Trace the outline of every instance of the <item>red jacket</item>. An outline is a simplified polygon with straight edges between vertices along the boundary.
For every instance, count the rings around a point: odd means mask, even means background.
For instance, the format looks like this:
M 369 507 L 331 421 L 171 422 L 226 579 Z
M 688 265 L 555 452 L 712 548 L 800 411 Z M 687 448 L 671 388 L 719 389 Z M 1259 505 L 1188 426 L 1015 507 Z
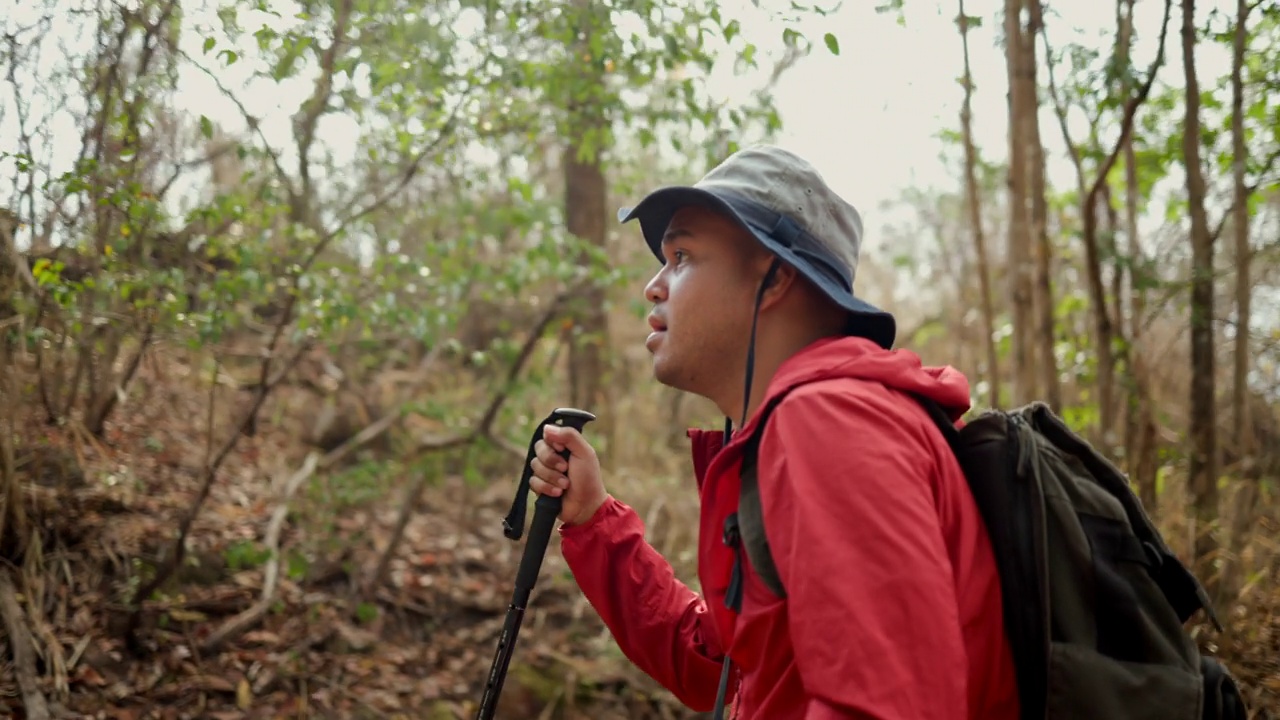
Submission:
M 1001 595 L 989 541 L 958 464 L 922 408 L 899 390 L 929 395 L 958 418 L 969 406 L 968 381 L 952 368 L 923 368 L 917 356 L 904 350 L 886 351 L 863 339 L 842 338 L 819 341 L 783 363 L 770 383 L 764 400 L 799 384 L 776 408 L 760 441 L 758 477 L 769 541 L 788 598 L 777 599 L 753 573 L 748 573 L 740 617 L 723 604 L 735 555 L 722 538 L 725 517 L 737 509 L 742 444 L 758 421 L 758 412 L 722 450 L 722 431 L 689 430 L 701 504 L 698 574 L 702 596 L 675 579 L 669 563 L 645 541 L 642 521 L 632 509 L 612 496 L 586 524 L 561 527 L 563 553 L 579 584 L 628 658 L 695 711 L 713 708 L 725 647 L 741 674 L 733 704 L 740 720 L 815 720 L 865 718 L 884 720 L 1016 720 L 1018 711 L 1012 659 L 1003 631 Z

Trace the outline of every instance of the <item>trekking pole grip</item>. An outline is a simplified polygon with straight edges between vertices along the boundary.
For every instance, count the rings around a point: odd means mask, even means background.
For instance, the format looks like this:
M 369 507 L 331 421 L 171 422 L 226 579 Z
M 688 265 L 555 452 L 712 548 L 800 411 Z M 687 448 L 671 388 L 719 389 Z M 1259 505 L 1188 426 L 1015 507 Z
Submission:
M 540 494 L 535 503 L 534 517 L 530 525 L 530 535 L 524 549 L 516 577 L 515 586 L 476 718 L 480 720 L 491 720 L 494 716 L 529 597 L 536 583 L 555 522 L 562 508 L 562 497 Z M 572 408 L 557 408 L 543 421 L 538 424 L 531 439 L 520 482 L 510 511 L 503 521 L 505 536 L 517 541 L 523 534 L 529 483 L 532 476 L 532 461 L 536 457 L 535 446 L 543 437 L 543 428 L 550 424 L 571 427 L 582 433 L 587 423 L 595 419 L 593 413 Z M 567 461 L 570 456 L 568 449 L 557 453 Z
M 516 588 L 525 592 L 519 600 L 522 607 L 532 589 L 536 583 L 542 561 L 555 523 L 562 509 L 563 497 L 544 494 L 539 494 L 534 504 L 534 515 L 529 527 L 529 536 L 523 558 L 517 573 Z M 584 430 L 586 424 L 596 417 L 588 412 L 569 408 L 557 408 L 539 428 L 539 436 L 543 425 L 552 424 L 571 427 L 580 432 Z M 567 462 L 570 458 L 570 451 L 566 449 L 556 453 Z

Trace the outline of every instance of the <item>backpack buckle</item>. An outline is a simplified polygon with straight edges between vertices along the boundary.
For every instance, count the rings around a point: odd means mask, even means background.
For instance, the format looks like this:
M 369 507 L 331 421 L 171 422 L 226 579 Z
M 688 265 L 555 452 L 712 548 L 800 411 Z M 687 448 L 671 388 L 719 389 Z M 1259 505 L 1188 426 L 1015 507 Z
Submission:
M 722 538 L 722 542 L 727 546 L 736 548 L 739 542 L 740 534 L 737 514 L 735 513 L 728 516 L 725 520 Z

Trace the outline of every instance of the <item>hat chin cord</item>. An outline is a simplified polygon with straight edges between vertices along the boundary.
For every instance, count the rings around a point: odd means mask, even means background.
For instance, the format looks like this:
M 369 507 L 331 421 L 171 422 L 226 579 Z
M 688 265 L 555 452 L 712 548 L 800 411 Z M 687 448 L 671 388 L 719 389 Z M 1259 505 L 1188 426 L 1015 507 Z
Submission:
M 765 290 L 772 284 L 780 265 L 780 261 L 776 256 L 762 279 L 756 294 L 753 310 L 751 332 L 745 367 L 742 409 L 738 427 L 745 427 L 750 402 L 755 360 L 755 349 L 759 312 Z M 725 421 L 723 445 L 728 445 L 732 434 L 732 419 L 726 416 Z
M 743 404 L 739 427 L 745 427 L 749 407 L 754 370 L 755 350 L 758 316 L 764 292 L 772 283 L 781 262 L 776 256 L 763 278 L 757 292 L 754 304 L 750 342 L 745 369 Z M 714 718 L 718 720 L 722 719 L 723 705 L 727 690 L 730 671 L 732 663 L 726 655 L 723 665 L 717 696 L 717 711 Z M 727 415 L 725 421 L 723 447 L 729 444 L 732 434 L 732 421 Z

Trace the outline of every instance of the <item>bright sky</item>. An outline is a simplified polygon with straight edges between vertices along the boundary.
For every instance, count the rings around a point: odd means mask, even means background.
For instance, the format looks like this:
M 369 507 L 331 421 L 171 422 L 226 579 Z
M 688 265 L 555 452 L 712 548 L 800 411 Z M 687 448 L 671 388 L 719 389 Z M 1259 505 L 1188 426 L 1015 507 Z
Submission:
M 878 0 L 846 0 L 836 14 L 808 19 L 798 29 L 817 42 L 829 30 L 839 38 L 842 53 L 835 58 L 821 45 L 784 76 L 776 91 L 785 127 L 780 142 L 812 160 L 834 186 L 863 212 L 871 234 L 888 218 L 877 219 L 880 205 L 910 185 L 956 189 L 957 179 L 938 156 L 942 146 L 935 136 L 942 128 L 956 128 L 962 93 L 957 81 L 962 69 L 961 43 L 954 22 L 958 4 L 936 0 L 908 0 L 905 28 L 898 25 L 892 15 L 875 13 Z M 970 56 L 977 89 L 974 100 L 976 142 L 985 156 L 996 160 L 1006 155 L 1005 65 L 996 37 L 1001 0 L 969 0 L 965 11 L 983 18 L 983 26 L 971 31 Z M 263 117 L 265 133 L 277 147 L 289 147 L 289 115 L 311 89 L 306 79 L 285 86 L 263 83 L 260 91 L 239 94 L 251 111 Z M 1065 10 L 1050 10 L 1046 21 L 1056 49 L 1078 38 L 1074 29 L 1082 27 L 1094 43 L 1108 43 L 1114 24 L 1114 6 L 1110 3 L 1059 3 Z M 221 99 L 210 79 L 189 68 L 182 73 L 179 102 L 195 114 L 206 114 L 229 127 L 243 126 L 236 109 Z M 725 11 L 741 18 L 744 36 L 760 40 L 763 47 L 777 47 L 782 30 L 773 7 L 786 8 L 790 0 L 761 0 L 762 9 L 753 8 L 751 0 L 724 0 Z M 1041 126 L 1050 162 L 1050 182 L 1063 187 L 1074 186 L 1074 174 L 1064 155 L 1056 120 L 1046 102 Z M 1163 4 L 1157 0 L 1139 0 L 1137 62 L 1145 66 L 1153 54 Z M 1178 10 L 1175 6 L 1162 80 L 1180 86 Z M 321 131 L 339 155 L 360 151 L 347 141 L 351 126 L 340 117 L 329 117 Z M 740 97 L 757 87 L 759 78 L 735 78 L 721 74 L 714 88 L 716 94 Z M 1202 46 L 1198 59 L 1204 79 L 1227 71 L 1225 51 Z M 0 149 L 8 149 L 16 135 L 13 113 L 6 113 L 0 124 Z M 226 84 L 239 88 L 244 62 L 218 72 Z M 14 19 L 34 11 L 18 0 L 0 0 Z M 200 34 L 187 34 L 188 51 L 199 56 Z M 1199 3 L 1202 18 L 1218 5 L 1229 11 L 1224 1 Z M 58 144 L 68 160 L 79 147 L 75 141 Z M 75 127 L 56 128 L 59 135 L 68 136 Z M 190 19 L 202 15 L 188 8 Z
M 785 77 L 778 94 L 783 109 L 784 143 L 812 160 L 836 188 L 868 215 L 868 229 L 874 231 L 879 203 L 897 198 L 904 187 L 958 188 L 958 177 L 940 160 L 941 143 L 934 137 L 943 128 L 958 129 L 963 93 L 958 81 L 963 71 L 962 45 L 955 22 L 958 3 L 907 0 L 905 28 L 873 10 L 877 2 L 848 0 L 836 17 L 810 21 L 804 31 L 814 38 L 827 29 L 839 37 L 842 51 L 837 58 L 820 48 Z M 981 16 L 984 26 L 970 31 L 970 60 L 976 88 L 973 103 L 975 141 L 984 157 L 998 161 L 1007 156 L 1006 68 L 1003 51 L 997 44 L 1002 0 L 971 0 L 965 3 L 967 14 Z M 1054 2 L 1045 22 L 1055 53 L 1074 40 L 1105 49 L 1114 37 L 1115 3 L 1093 2 Z M 1075 187 L 1075 173 L 1065 153 L 1059 127 L 1046 91 L 1042 104 L 1041 131 L 1049 164 L 1049 182 L 1056 187 Z M 1159 0 L 1138 0 L 1135 13 L 1138 30 L 1134 60 L 1144 70 L 1154 57 L 1163 7 Z M 1175 2 L 1166 43 L 1166 63 L 1158 78 L 1169 85 L 1182 86 L 1179 7 Z M 1197 55 L 1202 85 L 1229 70 L 1229 56 L 1218 48 L 1201 46 Z M 1199 2 L 1197 12 L 1205 18 L 1214 7 L 1225 3 Z M 1085 135 L 1084 123 L 1078 121 L 1072 129 L 1076 141 Z M 1059 83 L 1068 70 L 1056 70 Z M 1041 82 L 1048 82 L 1042 66 Z

